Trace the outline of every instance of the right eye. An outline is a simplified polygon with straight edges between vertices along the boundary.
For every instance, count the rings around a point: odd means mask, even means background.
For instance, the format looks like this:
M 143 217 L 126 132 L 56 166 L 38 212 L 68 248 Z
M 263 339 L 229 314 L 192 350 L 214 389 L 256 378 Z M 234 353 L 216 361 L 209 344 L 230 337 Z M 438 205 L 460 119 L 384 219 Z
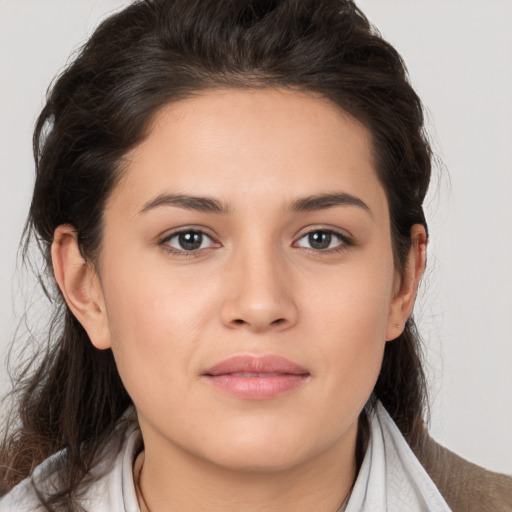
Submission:
M 352 245 L 349 239 L 345 236 L 331 229 L 317 229 L 305 234 L 296 242 L 296 246 L 321 252 L 334 252 L 343 250 Z
M 197 230 L 188 229 L 171 234 L 161 241 L 161 245 L 168 249 L 171 252 L 193 252 L 215 246 L 215 243 L 210 236 L 201 231 Z

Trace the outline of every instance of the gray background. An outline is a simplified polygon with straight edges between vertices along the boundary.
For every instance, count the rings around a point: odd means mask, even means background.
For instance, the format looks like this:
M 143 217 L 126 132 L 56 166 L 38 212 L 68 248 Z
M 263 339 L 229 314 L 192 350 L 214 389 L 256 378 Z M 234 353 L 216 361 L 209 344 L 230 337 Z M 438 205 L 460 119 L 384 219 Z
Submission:
M 427 207 L 431 231 L 429 267 L 415 310 L 426 342 L 432 401 L 432 432 L 440 441 L 463 456 L 491 469 L 512 473 L 512 336 L 510 329 L 512 308 L 512 9 L 511 0 L 359 0 L 359 5 L 405 58 L 413 83 L 428 109 L 428 129 L 441 164 L 437 166 Z M 33 318 L 46 319 L 45 301 L 38 299 L 33 280 L 16 265 L 17 246 L 30 200 L 33 172 L 31 153 L 31 130 L 50 80 L 64 65 L 71 51 L 77 48 L 103 15 L 130 2 L 115 0 L 0 0 L 0 355 L 5 353 L 26 308 Z M 5 367 L 0 359 L 0 392 L 8 389 Z M 18 338 L 23 338 L 26 329 L 21 327 Z

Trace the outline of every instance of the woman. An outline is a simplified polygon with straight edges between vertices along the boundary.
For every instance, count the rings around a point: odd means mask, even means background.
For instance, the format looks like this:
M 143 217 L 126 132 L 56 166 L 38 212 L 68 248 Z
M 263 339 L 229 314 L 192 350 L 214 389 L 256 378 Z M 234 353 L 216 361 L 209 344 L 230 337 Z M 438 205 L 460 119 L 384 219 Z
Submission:
M 7 434 L 2 451 L 3 510 L 387 510 L 508 510 L 511 492 L 510 479 L 475 468 L 432 442 L 424 429 L 425 384 L 411 311 L 426 259 L 427 229 L 422 207 L 430 176 L 430 148 L 424 136 L 421 103 L 408 82 L 398 53 L 377 35 L 351 1 L 236 1 L 139 1 L 103 23 L 54 86 L 36 127 L 34 146 L 38 172 L 27 229 L 40 243 L 63 305 L 56 317 L 56 329 L 48 352 L 33 365 L 20 387 L 19 420 Z

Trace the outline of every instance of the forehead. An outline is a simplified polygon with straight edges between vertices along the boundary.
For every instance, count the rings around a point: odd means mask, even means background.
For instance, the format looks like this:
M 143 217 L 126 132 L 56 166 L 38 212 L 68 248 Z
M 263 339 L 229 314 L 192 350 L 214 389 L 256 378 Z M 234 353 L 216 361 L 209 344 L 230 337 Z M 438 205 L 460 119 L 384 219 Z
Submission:
M 124 196 L 125 207 L 136 205 L 159 193 L 179 193 L 226 198 L 235 203 L 237 199 L 245 203 L 250 199 L 258 203 L 277 201 L 293 201 L 295 197 L 335 191 L 361 194 L 370 202 L 382 202 L 384 194 L 374 168 L 370 133 L 363 125 L 332 102 L 316 94 L 277 89 L 239 90 L 226 89 L 209 91 L 165 106 L 155 115 L 145 140 L 127 155 L 123 176 L 112 197 Z

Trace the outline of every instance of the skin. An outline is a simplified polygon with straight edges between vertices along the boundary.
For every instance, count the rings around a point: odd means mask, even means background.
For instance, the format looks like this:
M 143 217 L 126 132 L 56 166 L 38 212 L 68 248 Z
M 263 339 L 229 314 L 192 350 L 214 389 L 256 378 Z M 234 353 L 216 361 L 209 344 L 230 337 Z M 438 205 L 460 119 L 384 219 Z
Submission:
M 57 228 L 52 252 L 56 278 L 70 307 L 98 349 L 112 349 L 121 377 L 136 407 L 145 445 L 145 458 L 140 485 L 150 511 L 192 510 L 253 511 L 336 511 L 354 482 L 357 419 L 377 380 L 386 342 L 397 338 L 410 314 L 425 261 L 426 235 L 421 226 L 413 226 L 411 254 L 404 274 L 396 272 L 393 260 L 387 198 L 373 166 L 370 133 L 357 121 L 326 100 L 312 94 L 278 90 L 215 90 L 164 107 L 155 117 L 147 139 L 127 156 L 123 178 L 110 196 L 104 214 L 104 231 L 99 262 L 83 264 L 71 225 Z M 268 399 L 258 400 L 230 396 L 211 385 L 202 374 L 213 365 L 234 355 L 282 355 L 308 370 L 309 377 L 296 388 Z M 225 207 L 223 212 L 207 212 L 155 201 L 167 194 L 213 198 Z M 297 211 L 296 201 L 323 194 L 347 194 L 365 204 L 338 204 Z M 200 250 L 184 251 L 175 230 L 192 229 L 205 232 Z M 329 248 L 312 247 L 309 233 L 332 232 Z

